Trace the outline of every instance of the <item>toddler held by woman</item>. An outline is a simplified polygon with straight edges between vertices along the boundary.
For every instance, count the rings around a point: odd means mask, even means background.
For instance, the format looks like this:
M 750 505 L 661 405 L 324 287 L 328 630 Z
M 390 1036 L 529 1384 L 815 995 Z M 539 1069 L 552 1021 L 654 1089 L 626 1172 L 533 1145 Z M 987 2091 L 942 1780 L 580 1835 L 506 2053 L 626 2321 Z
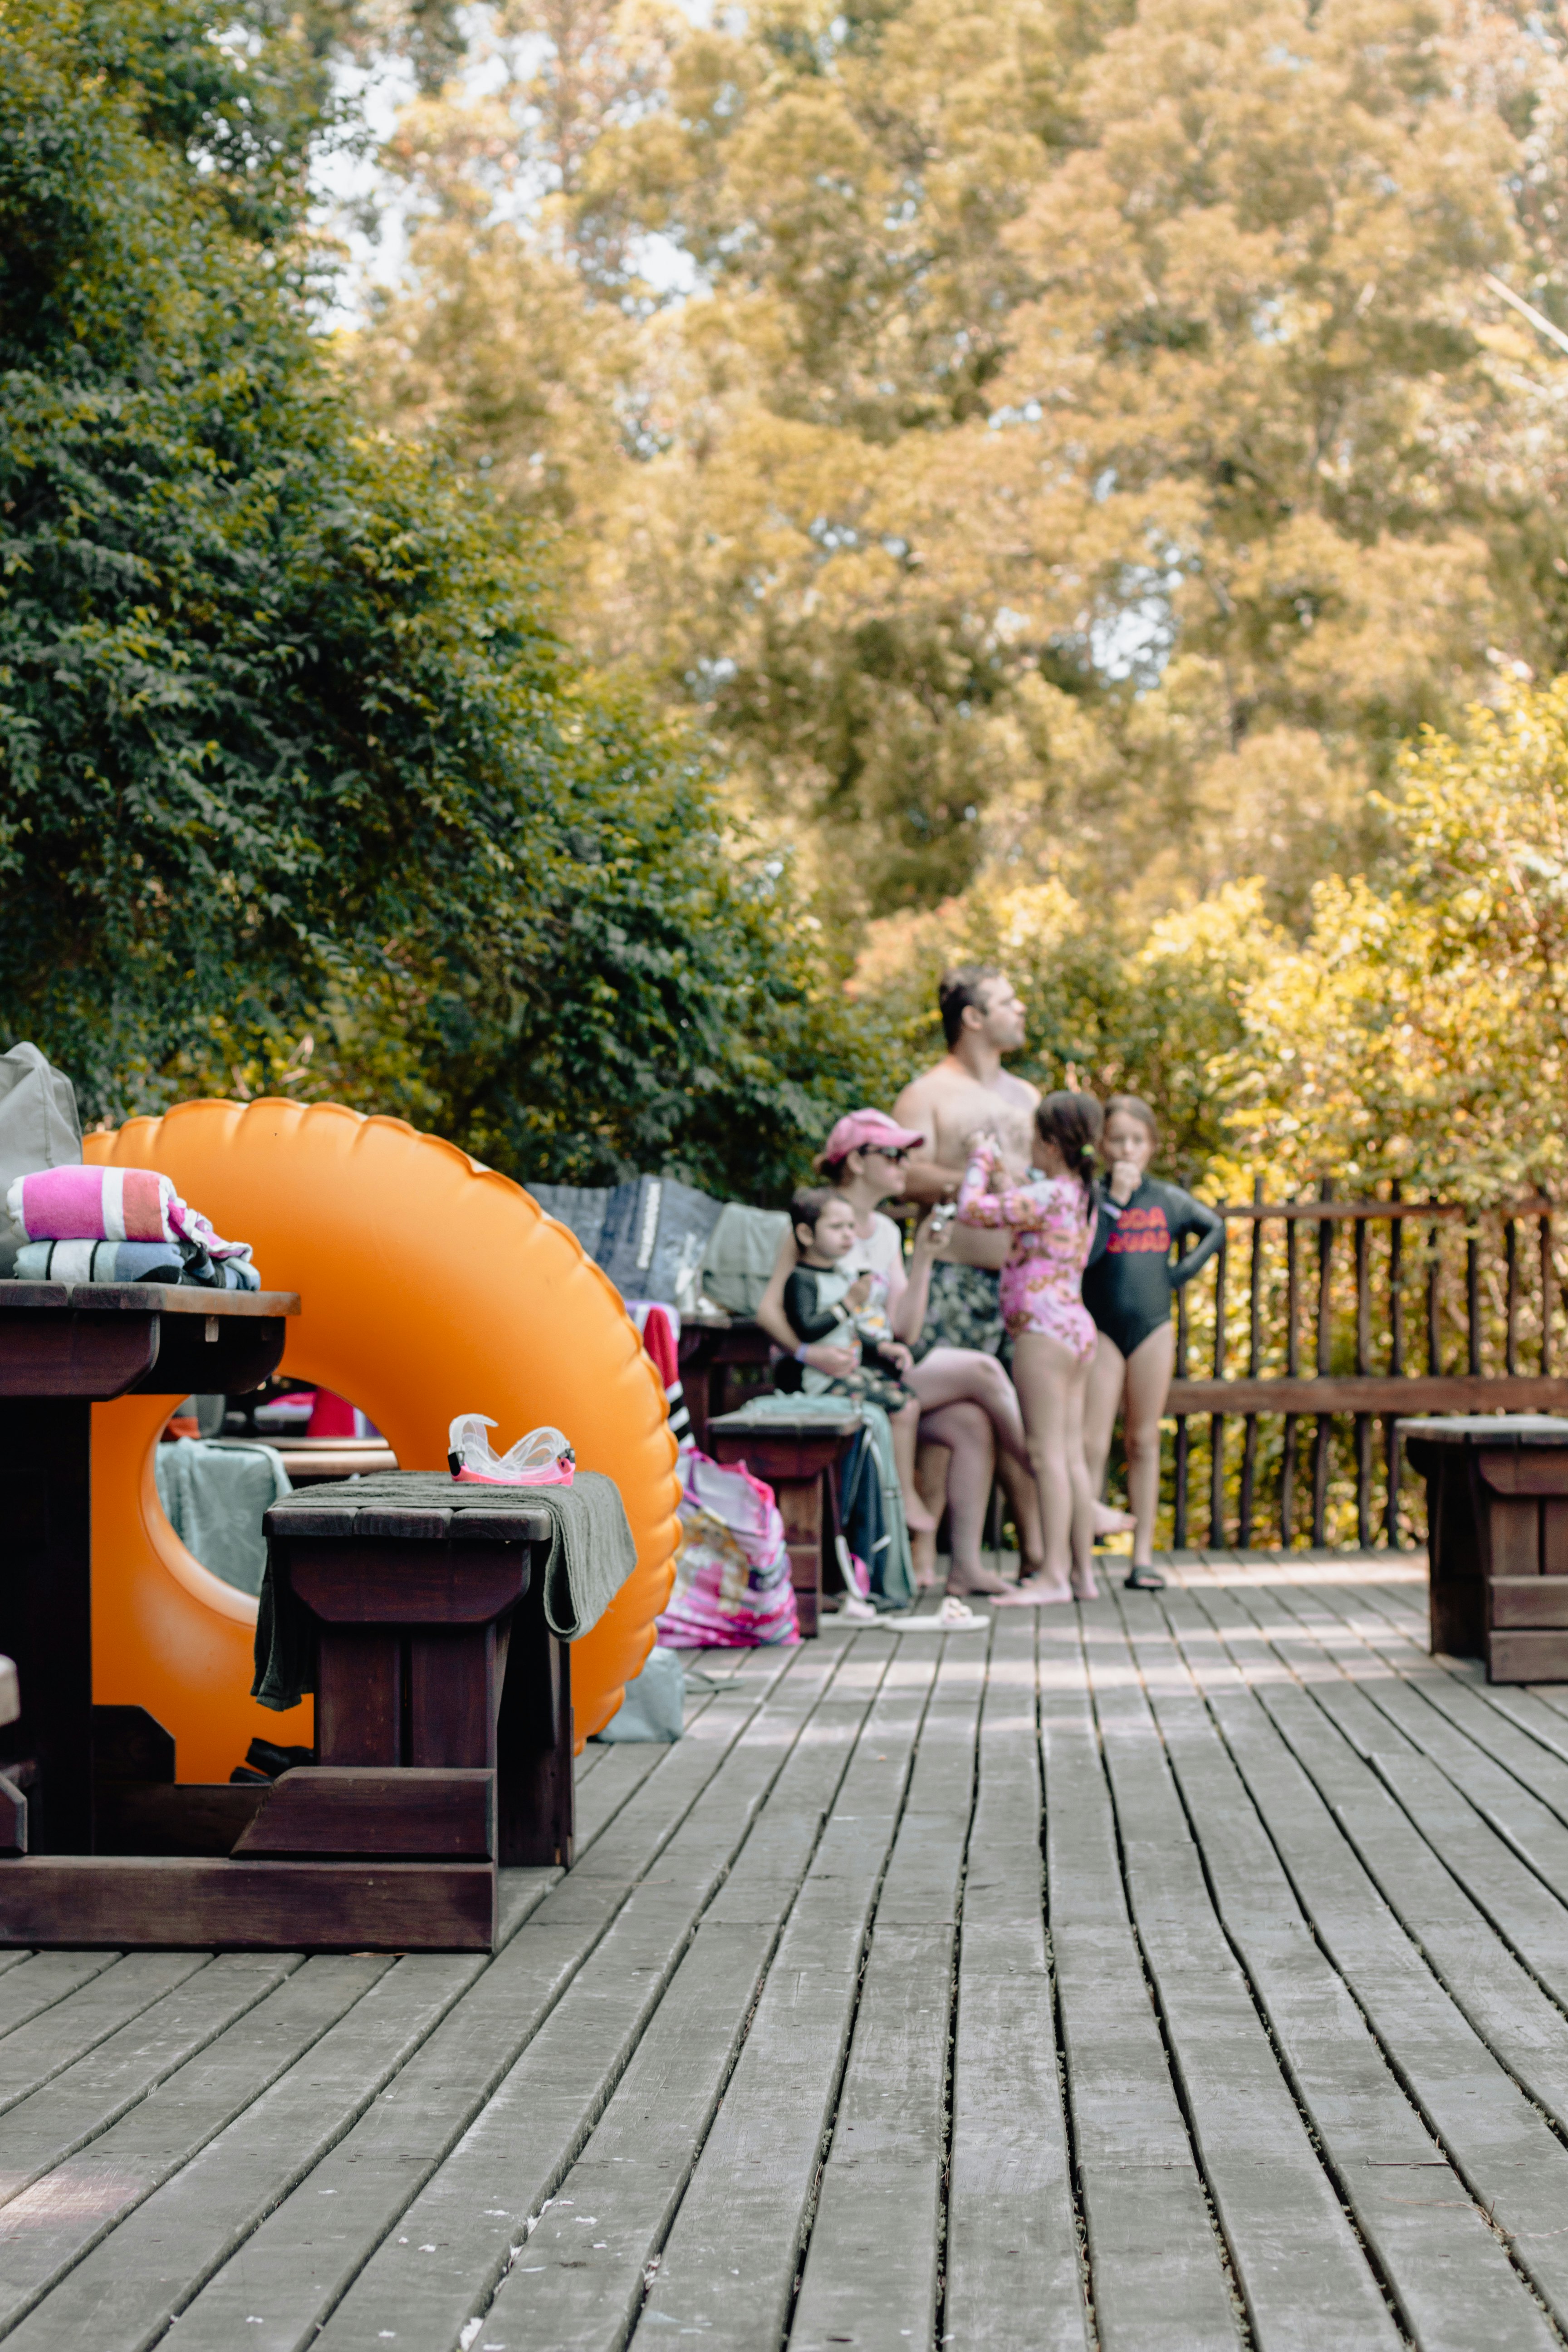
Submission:
M 799 1189 L 792 1198 L 791 1213 L 800 1259 L 784 1284 L 784 1310 L 797 1344 L 798 1381 L 788 1383 L 812 1394 L 838 1394 L 876 1403 L 893 1416 L 918 1409 L 918 1401 L 902 1379 L 911 1361 L 910 1349 L 892 1338 L 885 1312 L 871 1305 L 873 1278 L 866 1272 L 852 1277 L 841 1265 L 856 1246 L 854 1208 L 840 1192 L 825 1187 Z M 852 1368 L 833 1375 L 805 1362 L 805 1348 L 826 1340 L 849 1349 L 857 1360 Z

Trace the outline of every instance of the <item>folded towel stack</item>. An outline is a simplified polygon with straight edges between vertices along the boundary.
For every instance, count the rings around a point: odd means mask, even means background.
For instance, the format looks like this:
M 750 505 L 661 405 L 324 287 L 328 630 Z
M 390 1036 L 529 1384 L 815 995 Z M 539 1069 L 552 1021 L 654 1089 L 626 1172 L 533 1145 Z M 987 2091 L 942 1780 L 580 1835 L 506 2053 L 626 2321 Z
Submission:
M 252 1265 L 234 1258 L 219 1262 L 190 1244 L 74 1241 L 26 1243 L 16 1253 L 16 1279 L 78 1284 L 176 1284 L 234 1290 L 259 1288 L 259 1278 Z
M 14 1179 L 5 1196 L 8 1214 L 27 1236 L 16 1259 L 18 1278 L 76 1282 L 180 1282 L 217 1288 L 257 1290 L 260 1276 L 250 1262 L 250 1244 L 223 1241 L 205 1216 L 186 1206 L 170 1179 L 147 1170 L 79 1165 L 42 1170 Z

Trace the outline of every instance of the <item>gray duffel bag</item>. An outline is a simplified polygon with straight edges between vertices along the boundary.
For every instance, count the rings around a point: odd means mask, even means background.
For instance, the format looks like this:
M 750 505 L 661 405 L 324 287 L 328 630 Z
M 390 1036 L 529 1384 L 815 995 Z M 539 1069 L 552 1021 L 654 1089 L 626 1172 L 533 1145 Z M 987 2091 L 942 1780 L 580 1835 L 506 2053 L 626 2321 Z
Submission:
M 37 1046 L 23 1041 L 0 1056 L 0 1277 L 14 1275 L 16 1254 L 26 1237 L 5 1212 L 5 1193 L 15 1178 L 46 1168 L 79 1164 L 82 1159 L 80 1122 L 71 1080 L 53 1066 Z

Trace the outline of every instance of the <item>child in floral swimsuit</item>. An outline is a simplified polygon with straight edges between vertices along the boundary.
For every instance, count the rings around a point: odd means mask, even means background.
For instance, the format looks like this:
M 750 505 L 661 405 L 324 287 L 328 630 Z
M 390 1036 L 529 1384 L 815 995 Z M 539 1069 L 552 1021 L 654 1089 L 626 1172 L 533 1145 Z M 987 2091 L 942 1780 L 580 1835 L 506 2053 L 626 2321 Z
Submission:
M 1100 1105 L 1091 1096 L 1063 1092 L 1048 1095 L 1037 1109 L 1037 1153 L 1045 1173 L 1021 1185 L 996 1179 L 1001 1149 L 991 1136 L 973 1139 L 956 1208 L 961 1223 L 1012 1230 L 1012 1251 L 1000 1276 L 1000 1305 L 1014 1346 L 1014 1372 L 1041 1507 L 1045 1562 L 1040 1575 L 1025 1580 L 1009 1597 L 1021 1601 L 1062 1601 L 1096 1596 L 1092 1573 L 1093 1502 L 1083 1449 L 1084 1402 L 1098 1335 L 1081 1297 L 1082 1271 L 1104 1245 L 1092 1180 L 1094 1150 L 1103 1125 Z
M 974 1226 L 1014 1229 L 1013 1250 L 1000 1277 L 1000 1300 L 1005 1329 L 1014 1339 L 1031 1331 L 1051 1337 L 1085 1362 L 1093 1357 L 1097 1342 L 1096 1326 L 1081 1301 L 1081 1278 L 1091 1254 L 1098 1222 L 1092 1191 L 1076 1173 L 1035 1180 L 1024 1186 L 993 1185 L 999 1148 L 987 1137 L 974 1147 L 956 1201 L 959 1222 Z

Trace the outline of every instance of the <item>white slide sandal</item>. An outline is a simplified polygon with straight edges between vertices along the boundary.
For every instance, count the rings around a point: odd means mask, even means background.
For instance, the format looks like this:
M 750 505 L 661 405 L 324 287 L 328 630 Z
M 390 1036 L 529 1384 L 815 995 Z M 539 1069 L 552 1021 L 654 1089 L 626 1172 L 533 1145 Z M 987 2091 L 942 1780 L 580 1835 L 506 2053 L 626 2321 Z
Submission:
M 981 1630 L 989 1622 L 988 1619 L 973 1612 L 961 1598 L 950 1595 L 945 1597 L 937 1612 L 918 1615 L 913 1613 L 879 1617 L 878 1622 L 886 1630 L 898 1633 L 926 1632 L 947 1633 Z

